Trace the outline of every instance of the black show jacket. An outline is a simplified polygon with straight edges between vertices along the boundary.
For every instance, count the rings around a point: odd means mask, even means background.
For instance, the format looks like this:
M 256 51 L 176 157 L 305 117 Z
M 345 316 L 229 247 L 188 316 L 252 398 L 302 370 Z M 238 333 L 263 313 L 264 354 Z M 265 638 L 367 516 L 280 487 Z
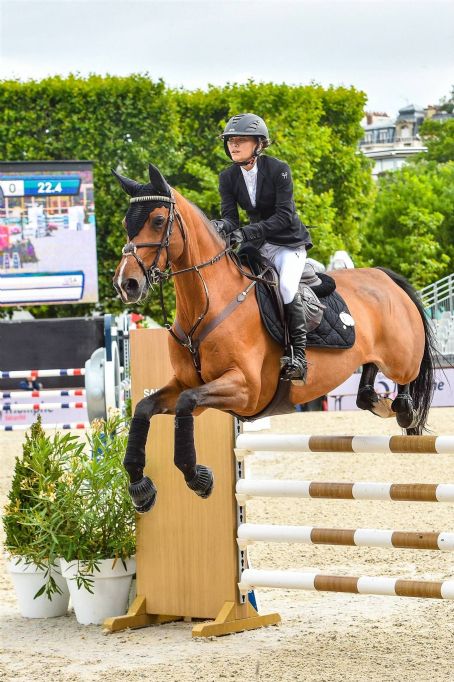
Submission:
M 247 239 L 253 241 L 259 248 L 265 241 L 273 244 L 292 247 L 305 245 L 307 250 L 313 246 L 307 229 L 298 216 L 293 197 L 293 185 L 290 168 L 286 163 L 276 158 L 267 155 L 258 157 L 256 161 L 258 168 L 257 174 L 256 207 L 252 206 L 241 167 L 235 164 L 222 171 L 219 178 L 219 189 L 221 197 L 221 216 L 225 223 L 227 233 L 239 228 L 239 220 L 238 205 L 247 212 L 250 224 L 246 229 Z

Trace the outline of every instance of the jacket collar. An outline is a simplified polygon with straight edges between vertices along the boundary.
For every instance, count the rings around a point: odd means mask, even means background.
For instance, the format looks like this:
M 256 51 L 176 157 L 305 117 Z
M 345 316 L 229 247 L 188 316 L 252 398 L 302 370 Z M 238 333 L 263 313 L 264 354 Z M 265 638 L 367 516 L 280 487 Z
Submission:
M 263 166 L 264 166 L 264 159 L 262 156 L 258 156 L 256 161 L 257 167 L 257 175 L 256 198 L 256 207 L 258 203 L 265 173 Z M 239 182 L 245 196 L 252 209 L 253 208 L 250 199 L 249 195 L 241 168 L 242 167 L 235 163 L 237 178 L 237 182 Z

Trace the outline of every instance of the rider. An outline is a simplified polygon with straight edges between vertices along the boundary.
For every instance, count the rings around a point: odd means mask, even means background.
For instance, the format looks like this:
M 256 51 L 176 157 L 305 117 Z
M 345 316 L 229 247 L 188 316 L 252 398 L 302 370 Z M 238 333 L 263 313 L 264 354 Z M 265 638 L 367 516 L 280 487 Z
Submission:
M 234 116 L 230 119 L 220 137 L 224 140 L 224 150 L 234 164 L 221 172 L 219 180 L 222 220 L 213 221 L 217 230 L 224 236 L 234 232 L 234 239 L 236 243 L 249 241 L 259 249 L 261 253 L 273 263 L 279 274 L 279 286 L 283 301 L 290 340 L 294 353 L 281 359 L 282 374 L 285 378 L 305 381 L 307 372 L 306 349 L 306 333 L 304 309 L 298 287 L 306 260 L 306 251 L 312 247 L 310 235 L 297 214 L 293 196 L 293 185 L 290 168 L 285 162 L 270 156 L 261 156 L 261 152 L 270 145 L 268 130 L 264 120 L 251 112 Z M 250 222 L 247 226 L 240 228 L 238 206 L 246 211 Z

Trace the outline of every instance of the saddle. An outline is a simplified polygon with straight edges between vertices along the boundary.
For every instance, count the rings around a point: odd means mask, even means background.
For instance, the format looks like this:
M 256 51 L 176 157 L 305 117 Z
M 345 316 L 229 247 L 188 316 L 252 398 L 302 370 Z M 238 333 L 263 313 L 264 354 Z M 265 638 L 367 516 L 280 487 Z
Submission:
M 355 341 L 354 321 L 344 300 L 337 291 L 334 279 L 328 275 L 317 273 L 311 263 L 306 263 L 299 286 L 299 290 L 305 310 L 307 338 L 307 347 L 313 347 L 329 349 L 347 349 L 352 347 Z M 257 248 L 247 242 L 240 250 L 238 256 L 242 264 L 248 266 L 255 276 L 264 276 L 263 281 L 257 282 L 256 295 L 263 323 L 271 337 L 285 349 L 288 344 L 288 337 L 285 322 L 283 302 L 279 291 L 277 271 L 271 262 L 263 256 Z

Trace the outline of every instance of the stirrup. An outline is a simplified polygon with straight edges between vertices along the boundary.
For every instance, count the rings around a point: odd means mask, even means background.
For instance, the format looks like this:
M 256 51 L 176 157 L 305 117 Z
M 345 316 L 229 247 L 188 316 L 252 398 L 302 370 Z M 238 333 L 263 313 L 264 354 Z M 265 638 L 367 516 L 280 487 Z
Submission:
M 304 357 L 300 359 L 294 356 L 293 351 L 291 356 L 283 356 L 280 361 L 281 365 L 281 378 L 285 380 L 292 380 L 295 385 L 304 385 L 306 381 L 308 367 L 306 358 Z

